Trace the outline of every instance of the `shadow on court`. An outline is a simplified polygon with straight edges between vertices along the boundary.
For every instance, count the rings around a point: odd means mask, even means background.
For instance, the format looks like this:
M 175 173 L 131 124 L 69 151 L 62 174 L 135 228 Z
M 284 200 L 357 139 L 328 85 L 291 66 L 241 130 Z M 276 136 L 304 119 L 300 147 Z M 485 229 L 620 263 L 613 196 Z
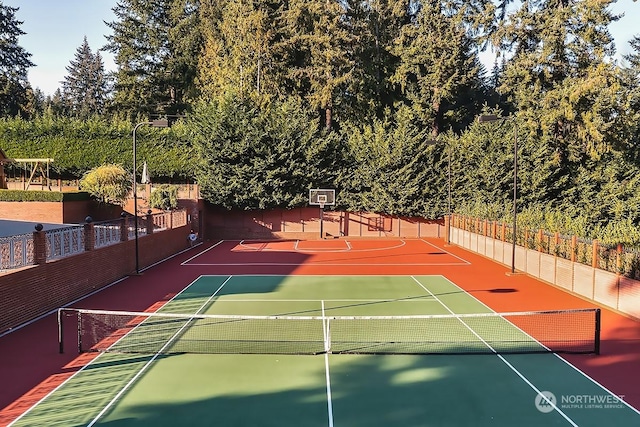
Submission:
M 145 381 L 132 387 L 126 399 L 120 402 L 96 425 L 125 427 L 146 425 L 161 426 L 189 425 L 193 427 L 215 425 L 234 426 L 257 425 L 265 427 L 345 426 L 354 427 L 403 426 L 514 426 L 567 425 L 558 413 L 542 413 L 535 405 L 535 394 L 494 355 L 453 356 L 330 356 L 331 388 L 331 404 L 329 409 L 323 356 L 289 358 L 273 356 L 235 356 L 199 356 L 194 369 L 189 370 L 190 358 L 167 360 L 163 369 L 145 374 Z M 615 412 L 600 411 L 584 414 L 593 422 L 605 423 L 617 418 Z M 549 380 L 558 373 L 552 366 L 545 377 Z M 175 399 L 177 393 L 184 398 Z M 542 361 L 531 361 L 539 365 Z
M 0 426 L 24 412 L 25 402 L 35 403 L 44 392 L 51 390 L 54 379 L 71 374 L 79 369 L 73 362 L 78 355 L 77 350 L 76 326 L 69 322 L 65 323 L 65 354 L 59 354 L 57 340 L 58 336 L 56 314 L 49 314 L 0 338 L 0 377 L 4 386 L 0 387 Z M 189 266 L 180 265 L 188 260 L 197 260 L 200 255 L 209 254 L 204 246 L 180 254 L 146 270 L 141 275 L 127 277 L 96 293 L 76 301 L 71 307 L 90 309 L 127 311 L 156 311 L 169 301 L 175 299 L 171 307 L 179 312 L 192 313 L 212 295 L 211 287 L 222 285 L 221 281 L 213 283 L 208 278 L 184 293 L 180 293 L 200 277 L 220 273 L 217 268 L 208 264 Z M 220 294 L 256 292 L 267 293 L 277 288 L 282 277 L 273 277 L 230 290 L 222 287 Z M 278 271 L 285 276 L 295 271 L 296 265 L 279 266 Z M 247 274 L 251 269 L 243 265 L 237 268 L 234 274 Z M 305 254 L 290 254 L 300 262 L 304 262 Z M 205 310 L 217 300 L 213 298 L 201 308 Z

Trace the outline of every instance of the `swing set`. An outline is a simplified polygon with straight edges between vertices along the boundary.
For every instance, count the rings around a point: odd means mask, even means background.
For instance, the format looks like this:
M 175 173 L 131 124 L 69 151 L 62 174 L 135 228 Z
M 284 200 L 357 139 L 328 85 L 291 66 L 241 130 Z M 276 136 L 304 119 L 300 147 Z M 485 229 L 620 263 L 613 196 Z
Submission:
M 4 170 L 4 165 L 11 163 L 17 164 L 17 167 L 12 168 L 16 179 L 16 169 L 20 170 L 20 176 L 22 184 L 23 190 L 28 190 L 31 185 L 36 185 L 38 180 L 43 190 L 45 187 L 52 191 L 50 176 L 50 164 L 54 162 L 54 159 L 48 158 L 19 158 L 13 159 L 5 158 L 0 160 L 0 188 L 8 188 L 7 176 Z M 27 180 L 27 173 L 29 176 Z

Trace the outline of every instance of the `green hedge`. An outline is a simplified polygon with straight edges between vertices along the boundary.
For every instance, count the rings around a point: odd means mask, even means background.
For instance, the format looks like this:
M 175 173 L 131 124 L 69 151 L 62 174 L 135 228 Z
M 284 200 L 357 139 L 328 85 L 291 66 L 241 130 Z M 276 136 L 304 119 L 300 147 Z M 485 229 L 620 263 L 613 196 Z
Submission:
M 51 158 L 55 161 L 48 166 L 51 178 L 78 179 L 93 168 L 106 164 L 118 164 L 130 171 L 132 167 L 132 137 L 133 125 L 127 121 L 94 117 L 84 120 L 75 118 L 57 117 L 45 114 L 32 120 L 17 118 L 0 118 L 0 147 L 9 158 Z M 183 124 L 179 121 L 169 129 L 158 129 L 143 125 L 136 131 L 138 168 L 146 161 L 154 182 L 181 182 L 193 179 L 193 152 Z M 5 166 L 6 176 L 28 173 L 28 165 L 11 163 Z
M 21 202 L 32 201 L 41 202 L 84 201 L 91 199 L 89 193 L 85 192 L 63 192 L 43 191 L 21 190 L 0 190 L 0 201 L 9 202 Z

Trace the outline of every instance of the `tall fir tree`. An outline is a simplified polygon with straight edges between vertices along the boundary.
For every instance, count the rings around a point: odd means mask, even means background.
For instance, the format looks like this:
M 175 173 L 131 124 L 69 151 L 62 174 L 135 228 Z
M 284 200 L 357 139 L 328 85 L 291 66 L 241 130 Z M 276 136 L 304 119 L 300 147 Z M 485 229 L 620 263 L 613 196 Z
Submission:
M 390 82 L 390 77 L 395 73 L 399 60 L 397 56 L 392 53 L 393 43 L 399 36 L 401 28 L 412 20 L 412 9 L 410 0 L 346 0 L 346 18 L 352 31 L 359 36 L 358 42 L 353 47 L 354 68 L 353 75 L 345 95 L 344 104 L 352 121 L 369 120 L 374 117 L 381 119 L 384 115 L 386 109 L 392 108 L 401 97 L 398 87 Z
M 636 163 L 640 163 L 640 35 L 635 35 L 629 43 L 633 51 L 623 56 L 627 64 L 622 71 L 622 79 L 624 86 L 624 90 L 620 92 L 626 96 L 626 105 L 623 111 L 626 112 L 626 120 L 627 126 L 624 127 L 625 131 L 623 140 L 625 141 L 623 149 L 630 154 L 630 156 Z
M 26 34 L 20 27 L 23 22 L 17 20 L 16 13 L 20 8 L 6 6 L 0 3 L 0 117 L 9 117 L 19 115 L 28 115 L 30 110 L 28 106 L 30 86 L 27 77 L 28 69 L 36 64 L 30 61 L 31 54 L 18 44 L 19 36 Z
M 85 118 L 93 114 L 100 114 L 104 113 L 107 99 L 107 80 L 102 59 L 99 53 L 93 53 L 85 36 L 80 47 L 77 48 L 74 60 L 70 61 L 70 65 L 66 67 L 67 73 L 62 83 L 62 97 L 67 113 L 76 117 Z
M 537 165 L 529 167 L 530 176 L 521 180 L 522 184 L 538 181 L 537 187 L 546 188 L 556 208 L 574 216 L 580 211 L 593 211 L 593 201 L 607 183 L 602 178 L 602 163 L 614 157 L 610 152 L 621 146 L 625 133 L 625 104 L 620 77 L 613 58 L 615 48 L 608 26 L 619 18 L 610 12 L 611 1 L 537 0 L 522 3 L 514 13 L 505 15 L 505 21 L 495 34 L 498 46 L 506 52 L 507 60 L 497 88 L 507 101 L 519 128 L 522 140 L 534 140 L 536 145 L 544 149 L 545 155 L 537 158 L 520 157 L 523 163 L 537 161 Z M 526 198 L 536 190 L 524 187 L 521 194 Z M 548 177 L 540 179 L 539 171 L 544 171 Z M 531 204 L 542 200 L 531 197 Z M 601 220 L 602 216 L 594 215 L 593 219 Z M 518 170 L 528 169 L 526 164 Z
M 393 52 L 399 59 L 399 63 L 391 80 L 401 87 L 407 101 L 416 111 L 419 120 L 430 129 L 431 136 L 436 137 L 442 132 L 456 123 L 463 121 L 462 117 L 456 116 L 456 110 L 464 108 L 464 97 L 460 94 L 465 93 L 469 99 L 473 99 L 473 94 L 482 94 L 482 69 L 477 53 L 478 41 L 484 36 L 484 29 L 490 25 L 490 20 L 477 18 L 487 15 L 486 11 L 491 9 L 487 1 L 430 0 L 415 3 L 416 11 L 413 20 L 403 26 L 393 48 Z M 481 99 L 477 99 L 477 104 L 481 104 Z
M 168 34 L 170 53 L 166 59 L 167 79 L 166 84 L 169 95 L 169 104 L 167 114 L 180 114 L 189 109 L 189 104 L 195 101 L 199 96 L 199 90 L 196 83 L 199 59 L 202 53 L 203 39 L 200 24 L 199 5 L 202 1 L 196 0 L 174 0 L 171 4 L 169 14 L 170 27 Z
M 294 93 L 304 98 L 310 106 L 320 112 L 324 128 L 329 131 L 333 128 L 336 113 L 353 78 L 354 60 L 352 53 L 358 41 L 358 35 L 352 31 L 345 17 L 345 2 L 334 0 L 291 0 L 281 13 L 283 36 L 279 48 L 289 71 L 286 77 L 288 87 L 292 88 Z
M 107 24 L 112 31 L 111 35 L 107 36 L 108 43 L 103 49 L 114 53 L 117 67 L 115 74 L 113 106 L 117 112 L 133 118 L 139 115 L 147 116 L 151 115 L 178 114 L 185 110 L 189 95 L 193 95 L 196 58 L 200 43 L 198 36 L 197 9 L 195 0 L 119 0 L 113 10 L 116 20 Z
M 528 123 L 546 137 L 564 160 L 579 161 L 583 156 L 596 157 L 608 149 L 615 119 L 615 114 L 618 85 L 615 69 L 610 60 L 615 50 L 608 26 L 619 18 L 608 10 L 612 1 L 538 0 L 524 3 L 505 23 L 497 33 L 500 46 L 511 51 L 514 55 L 506 64 L 498 89 Z
M 198 69 L 198 81 L 206 98 L 212 98 L 229 91 L 240 94 L 272 97 L 281 95 L 285 92 L 279 83 L 281 68 L 278 61 L 274 56 L 274 46 L 277 29 L 274 20 L 278 10 L 270 2 L 261 0 L 242 1 L 244 2 L 229 1 L 201 2 L 201 22 L 204 41 L 203 52 Z

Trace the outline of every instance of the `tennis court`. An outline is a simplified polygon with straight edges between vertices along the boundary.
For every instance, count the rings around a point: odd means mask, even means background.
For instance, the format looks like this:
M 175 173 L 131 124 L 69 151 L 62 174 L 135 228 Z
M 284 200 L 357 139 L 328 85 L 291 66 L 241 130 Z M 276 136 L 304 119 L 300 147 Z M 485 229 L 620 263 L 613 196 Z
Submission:
M 84 350 L 101 348 L 107 352 L 82 353 L 83 367 L 10 425 L 20 426 L 53 425 L 258 426 L 552 426 L 639 425 L 640 415 L 636 409 L 546 348 L 579 353 L 595 350 L 596 311 L 557 311 L 510 317 L 498 316 L 484 304 L 441 274 L 417 275 L 329 275 L 317 274 L 201 274 L 160 308 L 158 317 L 135 313 L 69 310 L 61 312 L 64 352 L 75 352 L 79 341 Z M 181 268 L 205 270 L 235 269 L 240 265 L 289 266 L 278 246 L 291 243 L 233 245 L 224 258 L 212 255 L 225 244 L 214 245 L 183 262 Z M 317 269 L 347 267 L 365 264 L 370 252 L 351 253 L 349 265 L 335 242 L 323 247 L 306 246 L 297 253 Z M 390 266 L 405 263 L 416 268 L 444 264 L 467 265 L 461 258 L 430 249 L 414 259 L 393 260 L 393 249 L 387 248 L 385 258 Z M 436 262 L 424 257 L 426 252 L 436 257 Z

